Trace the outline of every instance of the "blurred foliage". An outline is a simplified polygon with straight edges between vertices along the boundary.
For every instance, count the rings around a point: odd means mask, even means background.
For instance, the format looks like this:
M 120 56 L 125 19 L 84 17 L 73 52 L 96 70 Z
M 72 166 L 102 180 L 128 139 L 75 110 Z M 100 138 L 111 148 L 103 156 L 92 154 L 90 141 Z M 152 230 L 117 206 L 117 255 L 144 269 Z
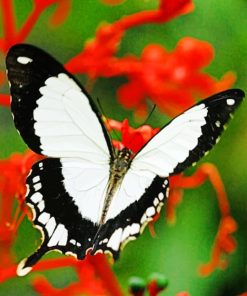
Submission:
M 233 217 L 238 221 L 239 229 L 235 236 L 238 244 L 237 250 L 230 258 L 230 266 L 224 271 L 217 270 L 211 276 L 204 278 L 197 275 L 200 264 L 208 261 L 211 248 L 219 220 L 219 211 L 216 204 L 215 193 L 209 183 L 193 190 L 186 190 L 184 200 L 177 210 L 177 220 L 175 225 L 167 225 L 162 210 L 161 217 L 155 225 L 157 237 L 152 239 L 148 230 L 136 241 L 129 244 L 122 253 L 120 259 L 113 267 L 122 286 L 127 289 L 128 280 L 132 275 L 147 278 L 152 272 L 162 272 L 169 280 L 169 288 L 162 295 L 174 295 L 180 291 L 188 291 L 193 296 L 228 296 L 237 295 L 247 290 L 247 276 L 246 272 L 247 260 L 247 191 L 246 174 L 247 160 L 246 154 L 247 142 L 247 131 L 246 102 L 243 103 L 217 147 L 202 162 L 209 161 L 216 164 L 222 176 L 230 201 Z M 195 0 L 195 9 L 192 13 L 182 16 L 162 25 L 146 25 L 137 27 L 128 31 L 124 38 L 119 51 L 120 56 L 130 52 L 139 56 L 145 45 L 152 43 L 159 43 L 170 49 L 174 48 L 179 39 L 186 35 L 211 42 L 215 49 L 215 59 L 206 71 L 219 79 L 228 70 L 236 71 L 238 79 L 235 86 L 247 91 L 246 61 L 247 57 L 247 0 L 207 0 L 203 1 Z M 68 19 L 58 27 L 47 26 L 53 7 L 48 8 L 41 16 L 28 38 L 27 42 L 38 46 L 48 51 L 60 61 L 65 62 L 80 51 L 85 41 L 93 37 L 97 26 L 104 21 L 113 22 L 123 15 L 149 8 L 155 8 L 159 1 L 127 0 L 120 5 L 108 6 L 97 0 L 82 1 L 74 0 Z M 96 80 L 91 96 L 100 99 L 106 115 L 115 119 L 129 118 L 132 124 L 136 125 L 132 113 L 124 110 L 116 102 L 116 88 L 123 82 L 124 78 L 105 79 Z M 0 157 L 5 157 L 16 151 L 24 151 L 26 147 L 15 130 L 9 109 L 0 108 Z M 25 220 L 20 229 L 13 250 L 17 255 L 18 261 L 38 246 L 40 234 Z M 0 295 L 36 295 L 27 283 L 35 275 L 31 274 L 26 277 L 9 280 L 0 286 Z M 60 287 L 74 279 L 74 274 L 69 269 L 44 272 L 54 285 Z M 20 1 L 16 0 L 15 5 L 19 26 L 23 22 L 32 6 L 29 0 Z M 160 126 L 167 121 L 167 117 L 156 112 L 149 121 L 152 126 Z M 1 57 L 0 68 L 4 67 L 4 57 Z M 85 82 L 85 77 L 79 76 L 80 81 Z M 1 91 L 8 93 L 7 87 Z M 49 253 L 49 257 L 58 255 Z

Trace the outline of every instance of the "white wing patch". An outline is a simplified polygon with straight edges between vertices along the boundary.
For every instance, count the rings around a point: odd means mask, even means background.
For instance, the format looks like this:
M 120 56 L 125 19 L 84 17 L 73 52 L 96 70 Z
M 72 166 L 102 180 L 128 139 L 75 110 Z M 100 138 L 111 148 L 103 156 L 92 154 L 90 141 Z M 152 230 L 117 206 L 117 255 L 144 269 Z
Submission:
M 38 107 L 35 109 L 33 114 L 35 122 L 34 127 L 36 135 L 40 137 L 42 153 L 48 156 L 57 157 L 78 157 L 96 163 L 100 163 L 104 164 L 109 162 L 109 150 L 105 138 L 102 127 L 90 104 L 88 99 L 75 82 L 67 74 L 61 73 L 56 77 L 51 77 L 46 80 L 44 85 L 39 90 L 42 96 L 37 101 Z
M 178 164 L 183 162 L 189 155 L 190 151 L 194 149 L 198 144 L 198 140 L 202 133 L 202 128 L 206 123 L 205 119 L 208 113 L 208 110 L 205 106 L 205 104 L 200 104 L 190 109 L 179 116 L 152 138 L 148 144 L 141 150 L 133 160 L 131 168 L 138 171 L 147 170 L 152 173 L 161 177 L 169 176 L 174 170 Z
M 88 218 L 91 222 L 97 223 L 100 218 L 104 201 L 110 169 L 108 165 L 103 166 L 83 161 L 78 159 L 61 158 L 62 168 L 62 174 L 64 177 L 64 186 L 66 190 L 72 198 L 74 202 L 78 207 L 79 211 L 84 218 Z
M 156 175 L 151 172 L 147 171 L 135 171 L 130 168 L 124 177 L 121 185 L 119 189 L 116 193 L 113 198 L 106 216 L 106 221 L 117 216 L 120 212 L 126 208 L 131 204 L 136 201 L 137 201 L 141 198 L 145 191 L 151 184 Z

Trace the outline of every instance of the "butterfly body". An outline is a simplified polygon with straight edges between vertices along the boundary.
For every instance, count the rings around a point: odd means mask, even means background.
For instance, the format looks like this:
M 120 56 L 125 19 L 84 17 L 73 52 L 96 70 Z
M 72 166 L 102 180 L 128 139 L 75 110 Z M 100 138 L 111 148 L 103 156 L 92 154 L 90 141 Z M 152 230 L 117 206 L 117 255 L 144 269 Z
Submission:
M 198 103 L 174 119 L 159 131 L 138 153 L 134 154 L 127 148 L 115 153 L 110 138 L 99 113 L 93 101 L 77 80 L 65 70 L 63 66 L 43 50 L 27 44 L 20 44 L 12 47 L 8 53 L 6 60 L 12 100 L 11 105 L 15 126 L 26 143 L 32 150 L 47 157 L 34 165 L 26 181 L 27 187 L 26 202 L 33 211 L 33 224 L 42 232 L 42 243 L 38 250 L 20 263 L 17 271 L 19 275 L 26 275 L 44 254 L 52 250 L 57 250 L 65 254 L 71 254 L 82 260 L 87 253 L 94 254 L 99 252 L 110 253 L 114 259 L 118 259 L 120 251 L 127 242 L 137 238 L 143 230 L 146 224 L 154 218 L 163 206 L 169 191 L 169 176 L 180 173 L 207 153 L 218 140 L 227 122 L 244 97 L 243 91 L 235 89 L 216 94 Z
M 101 218 L 100 219 L 99 224 L 104 224 L 108 209 L 109 209 L 112 200 L 117 191 L 120 186 L 125 174 L 126 174 L 129 168 L 130 164 L 130 158 L 132 154 L 132 153 L 129 149 L 125 148 L 121 149 L 123 150 L 120 150 L 110 166 L 110 174 L 106 192 L 106 196 L 104 197 L 104 201 Z

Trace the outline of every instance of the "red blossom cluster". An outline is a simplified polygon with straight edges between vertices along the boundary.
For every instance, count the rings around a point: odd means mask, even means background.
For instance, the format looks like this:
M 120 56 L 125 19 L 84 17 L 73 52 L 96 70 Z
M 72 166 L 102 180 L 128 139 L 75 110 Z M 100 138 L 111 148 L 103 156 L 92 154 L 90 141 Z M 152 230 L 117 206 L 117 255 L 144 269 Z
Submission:
M 24 202 L 26 190 L 25 182 L 27 174 L 28 174 L 33 163 L 40 159 L 40 156 L 28 150 L 24 155 L 16 153 L 6 160 L 0 160 L 0 194 L 1 198 L 0 219 L 0 282 L 6 280 L 9 276 L 13 276 L 12 270 L 16 274 L 16 266 L 15 259 L 13 256 L 11 248 L 14 242 L 16 233 L 21 222 L 26 215 L 30 215 Z M 14 210 L 16 201 L 18 202 L 16 210 Z
M 125 74 L 129 81 L 118 89 L 118 97 L 119 101 L 125 108 L 134 109 L 137 115 L 146 115 L 147 111 L 147 103 L 146 99 L 150 98 L 155 105 L 163 112 L 170 116 L 174 116 L 188 108 L 195 103 L 197 98 L 206 97 L 211 94 L 229 88 L 235 80 L 234 73 L 228 72 L 219 82 L 208 74 L 202 72 L 202 69 L 210 63 L 213 57 L 213 47 L 208 43 L 194 38 L 186 37 L 179 41 L 176 47 L 172 52 L 168 52 L 164 47 L 154 44 L 149 45 L 145 47 L 140 58 L 131 57 L 127 58 L 129 65 L 129 71 Z
M 114 23 L 101 25 L 97 30 L 95 38 L 85 44 L 83 50 L 65 65 L 70 72 L 87 74 L 91 82 L 98 77 L 126 76 L 129 81 L 120 87 L 117 92 L 119 101 L 124 107 L 133 109 L 139 117 L 147 112 L 147 97 L 158 106 L 160 110 L 168 115 L 174 115 L 192 105 L 198 97 L 209 95 L 214 92 L 227 88 L 235 81 L 235 77 L 230 71 L 219 81 L 201 71 L 212 61 L 214 53 L 211 45 L 206 42 L 187 37 L 179 41 L 175 49 L 170 52 L 160 45 L 150 44 L 144 48 L 139 58 L 132 55 L 117 57 L 119 45 L 126 31 L 140 25 L 152 23 L 163 23 L 183 14 L 191 12 L 194 6 L 191 0 L 160 0 L 158 9 L 138 12 L 124 17 Z M 16 259 L 11 251 L 19 225 L 26 215 L 31 220 L 31 214 L 24 204 L 25 188 L 25 180 L 30 168 L 40 157 L 28 150 L 25 154 L 14 154 L 7 159 L 0 161 L 0 194 L 1 198 L 0 221 L 0 283 L 16 275 Z M 39 271 L 68 266 L 73 267 L 77 275 L 77 281 L 62 289 L 54 288 L 45 277 L 33 278 L 32 285 L 39 295 L 76 295 L 80 293 L 91 295 L 113 295 L 117 296 L 123 294 L 106 258 L 102 255 L 96 255 L 81 262 L 71 258 L 46 259 L 41 261 L 34 267 L 34 271 Z M 166 214 L 169 221 L 175 221 L 175 208 L 182 198 L 183 190 L 187 188 L 196 188 L 209 179 L 216 191 L 222 218 L 214 244 L 210 263 L 201 267 L 200 272 L 205 275 L 209 274 L 216 268 L 225 267 L 226 263 L 222 259 L 223 254 L 230 253 L 237 247 L 231 235 L 236 229 L 236 223 L 231 216 L 224 187 L 217 170 L 212 164 L 202 164 L 191 177 L 187 177 L 182 174 L 171 178 L 171 191 Z M 24 42 L 44 10 L 49 6 L 55 4 L 56 8 L 51 18 L 51 23 L 55 25 L 63 22 L 70 12 L 71 0 L 33 0 L 33 8 L 21 28 L 17 28 L 13 0 L 0 0 L 0 5 L 2 13 L 3 36 L 0 40 L 0 51 L 5 54 L 14 43 Z M 109 131 L 118 131 L 121 135 L 121 140 L 113 140 L 114 146 L 119 149 L 125 147 L 137 152 L 158 130 L 146 125 L 136 129 L 130 127 L 127 120 L 120 122 L 113 120 L 107 120 L 106 124 Z M 159 289 L 155 281 L 148 287 L 150 295 L 158 295 Z M 0 94 L 0 105 L 9 106 L 9 95 Z M 124 1 L 118 0 L 101 0 L 106 4 L 117 4 Z M 4 73 L 0 71 L 0 86 L 7 82 Z M 188 295 L 185 291 L 177 295 Z M 153 225 L 149 228 L 154 235 Z
M 95 39 L 89 41 L 78 55 L 74 57 L 66 64 L 66 68 L 73 73 L 87 74 L 91 79 L 95 79 L 99 77 L 105 77 L 124 76 L 128 78 L 128 82 L 120 87 L 117 91 L 118 100 L 120 104 L 129 109 L 133 109 L 137 116 L 145 116 L 147 112 L 147 98 L 159 107 L 160 110 L 168 115 L 173 116 L 188 108 L 199 98 L 208 96 L 213 93 L 227 89 L 235 82 L 235 76 L 232 72 L 228 72 L 218 81 L 208 74 L 201 72 L 212 60 L 214 56 L 214 50 L 210 43 L 187 37 L 180 40 L 174 50 L 170 52 L 160 45 L 156 44 L 150 44 L 144 48 L 140 58 L 131 55 L 127 55 L 123 57 L 117 57 L 117 52 L 120 42 L 123 37 L 125 32 L 135 26 L 150 23 L 163 23 L 179 15 L 190 12 L 193 8 L 192 2 L 187 0 L 171 1 L 161 0 L 159 9 L 154 11 L 146 11 L 127 16 L 112 24 L 102 26 L 98 28 Z

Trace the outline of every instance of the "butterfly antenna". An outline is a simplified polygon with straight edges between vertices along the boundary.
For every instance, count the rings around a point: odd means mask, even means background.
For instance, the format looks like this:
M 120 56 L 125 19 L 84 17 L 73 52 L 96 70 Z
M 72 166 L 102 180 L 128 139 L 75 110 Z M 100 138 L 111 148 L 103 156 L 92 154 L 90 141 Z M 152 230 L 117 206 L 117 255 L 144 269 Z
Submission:
M 145 120 L 141 125 L 143 125 L 147 124 L 147 123 L 151 117 L 156 108 L 156 104 L 154 104 L 152 108 L 152 109 L 149 114 Z
M 147 117 L 142 124 L 141 123 L 139 127 L 145 125 L 149 120 L 153 113 L 156 108 L 156 104 L 154 104 L 151 111 Z M 135 141 L 135 136 L 137 135 L 134 135 L 130 141 L 130 144 Z
M 100 101 L 98 97 L 97 100 L 96 98 L 99 109 L 101 113 L 102 119 L 104 123 L 108 123 L 110 125 L 108 120 L 106 116 L 105 117 L 105 113 Z M 117 140 L 120 141 L 119 135 L 118 135 L 114 129 L 112 129 L 112 131 Z M 113 140 L 110 134 L 109 132 L 109 135 L 111 139 L 112 140 Z

